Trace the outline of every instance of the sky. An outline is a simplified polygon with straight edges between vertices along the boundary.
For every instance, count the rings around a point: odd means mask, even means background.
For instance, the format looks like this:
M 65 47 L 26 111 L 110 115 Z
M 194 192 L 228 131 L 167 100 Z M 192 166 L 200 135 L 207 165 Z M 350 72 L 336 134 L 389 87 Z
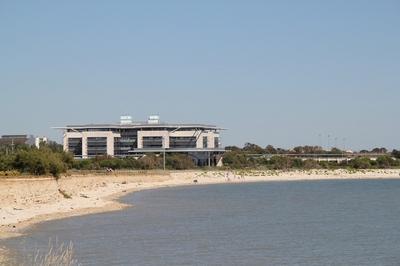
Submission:
M 400 148 L 400 1 L 381 0 L 371 1 L 306 1 L 255 1 L 216 0 L 188 1 L 11 1 L 2 0 L 0 6 L 0 134 L 24 134 L 45 135 L 60 142 L 63 133 L 51 128 L 68 124 L 118 122 L 120 115 L 129 114 L 136 120 L 144 121 L 150 114 L 159 114 L 162 121 L 214 124 L 228 129 L 222 133 L 222 144 L 242 146 L 246 142 L 289 148 L 300 145 L 320 145 L 359 150 L 377 147 Z

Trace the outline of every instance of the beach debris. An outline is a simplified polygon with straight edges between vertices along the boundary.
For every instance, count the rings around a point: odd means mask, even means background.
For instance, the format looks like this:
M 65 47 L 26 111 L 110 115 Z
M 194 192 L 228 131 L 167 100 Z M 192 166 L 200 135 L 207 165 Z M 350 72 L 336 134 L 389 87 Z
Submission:
M 24 209 L 13 207 L 13 210 L 22 210 Z
M 84 194 L 80 194 L 80 197 L 87 198 L 88 198 L 90 197 Z
M 59 193 L 63 195 L 63 197 L 67 199 L 71 199 L 73 197 L 64 190 L 60 189 L 58 189 Z
M 127 181 L 124 181 L 120 184 L 127 184 Z
M 198 183 L 198 180 L 196 179 L 192 181 L 195 183 Z

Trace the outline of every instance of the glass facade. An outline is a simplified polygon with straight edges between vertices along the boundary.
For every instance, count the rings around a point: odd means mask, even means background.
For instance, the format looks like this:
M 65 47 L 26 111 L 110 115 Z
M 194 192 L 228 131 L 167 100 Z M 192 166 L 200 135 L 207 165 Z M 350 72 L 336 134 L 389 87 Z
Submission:
M 82 138 L 68 138 L 68 151 L 71 152 L 74 156 L 81 157 L 82 155 Z
M 170 137 L 169 140 L 169 144 L 170 148 L 196 148 L 196 137 Z
M 137 130 L 127 129 L 122 129 L 118 131 L 115 132 L 122 134 L 120 138 L 114 138 L 114 154 L 117 156 L 125 156 L 129 155 L 129 151 L 131 151 L 137 148 Z
M 89 157 L 105 155 L 107 155 L 107 138 L 105 137 L 88 137 L 87 140 L 87 152 Z
M 162 148 L 163 146 L 163 138 L 160 136 L 156 136 L 154 137 L 143 137 L 143 148 Z
M 203 148 L 207 148 L 208 146 L 208 137 L 207 136 L 203 136 Z
M 205 129 L 194 127 L 184 128 L 174 127 L 152 127 L 148 126 L 144 127 L 113 127 L 107 128 L 102 126 L 98 128 L 91 127 L 74 129 L 68 129 L 66 138 L 68 150 L 76 157 L 93 157 L 107 155 L 107 140 L 106 136 L 114 135 L 113 142 L 109 144 L 113 146 L 114 156 L 119 157 L 135 156 L 140 153 L 149 152 L 138 149 L 138 134 L 140 130 L 143 133 L 142 148 L 151 150 L 162 149 L 164 146 L 164 136 L 166 137 L 170 134 L 176 135 L 169 137 L 169 147 L 173 153 L 173 149 L 195 149 L 200 151 L 203 149 L 207 149 L 211 147 L 219 148 L 219 143 L 218 132 L 209 129 Z M 87 149 L 82 149 L 82 136 L 75 133 L 77 132 L 88 132 L 83 136 L 87 136 Z M 197 149 L 197 141 L 202 138 L 202 145 Z M 146 134 L 146 131 L 162 131 L 156 133 Z M 105 134 L 90 134 L 97 131 L 101 131 Z M 87 150 L 87 154 L 83 155 L 83 150 Z M 178 134 L 181 130 L 183 134 Z M 69 138 L 69 131 L 71 133 Z M 100 137 L 93 137 L 95 136 L 102 136 Z M 109 133 L 104 132 L 109 131 Z

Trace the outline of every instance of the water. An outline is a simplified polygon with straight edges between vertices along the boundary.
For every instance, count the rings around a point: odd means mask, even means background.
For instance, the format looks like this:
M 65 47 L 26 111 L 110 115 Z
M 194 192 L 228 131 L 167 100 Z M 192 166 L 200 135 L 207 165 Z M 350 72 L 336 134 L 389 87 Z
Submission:
M 7 245 L 22 254 L 31 253 L 38 249 L 45 249 L 49 239 L 57 237 L 59 242 L 73 241 L 77 259 L 84 265 L 400 265 L 400 180 L 339 180 L 333 181 L 278 182 L 241 184 L 229 184 L 160 189 L 145 191 L 126 196 L 122 201 L 135 204 L 136 207 L 117 212 L 85 216 L 44 223 L 33 228 L 27 236 L 7 241 Z

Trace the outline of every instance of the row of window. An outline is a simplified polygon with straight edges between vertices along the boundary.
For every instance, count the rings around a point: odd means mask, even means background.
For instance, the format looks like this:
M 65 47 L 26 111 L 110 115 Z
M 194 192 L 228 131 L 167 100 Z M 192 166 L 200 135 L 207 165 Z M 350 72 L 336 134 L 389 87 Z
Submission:
M 87 150 L 88 156 L 92 156 L 105 155 L 107 154 L 107 138 L 105 137 L 88 137 L 87 140 Z
M 107 137 L 87 137 L 87 151 L 89 156 L 103 155 L 107 154 Z M 130 150 L 134 150 L 137 146 L 137 142 L 136 138 L 114 138 L 114 155 L 128 155 Z M 169 148 L 196 148 L 197 137 L 169 137 Z M 76 156 L 82 156 L 82 138 L 68 138 L 68 150 Z M 159 136 L 153 137 L 143 137 L 143 148 L 163 148 L 163 137 Z M 209 148 L 208 138 L 207 136 L 203 136 L 203 148 Z M 219 138 L 215 136 L 214 141 L 214 147 L 217 148 L 219 147 Z

